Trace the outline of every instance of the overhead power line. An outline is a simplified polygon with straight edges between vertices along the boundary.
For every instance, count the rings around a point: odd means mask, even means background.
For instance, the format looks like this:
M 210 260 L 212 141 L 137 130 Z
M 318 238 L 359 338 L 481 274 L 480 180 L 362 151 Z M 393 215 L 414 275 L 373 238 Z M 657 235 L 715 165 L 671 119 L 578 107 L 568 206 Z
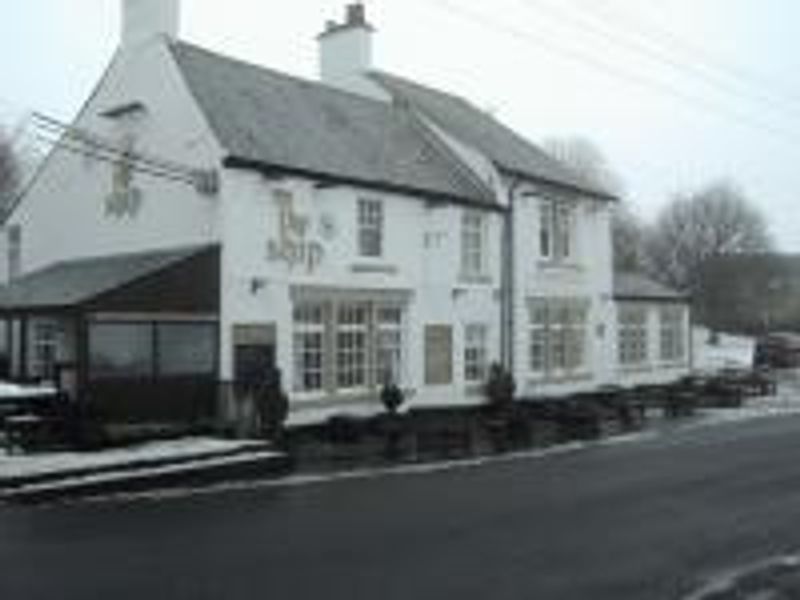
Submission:
M 559 45 L 546 38 L 534 35 L 528 31 L 499 20 L 489 15 L 464 8 L 448 0 L 434 0 L 426 3 L 467 21 L 530 45 L 534 45 L 562 58 L 591 68 L 617 79 L 668 95 L 695 109 L 731 120 L 740 125 L 746 125 L 796 145 L 800 140 L 800 136 L 762 121 L 747 113 L 736 110 L 724 104 L 690 93 L 652 77 L 624 69 L 573 47 Z
M 549 0 L 517 0 L 527 9 L 532 10 L 535 6 L 537 14 L 542 13 L 602 39 L 609 43 L 661 64 L 681 74 L 692 77 L 727 94 L 753 102 L 757 102 L 766 108 L 800 119 L 800 103 L 765 92 L 762 86 L 756 87 L 739 79 L 732 80 L 728 75 L 716 68 L 700 61 L 687 62 L 676 57 L 663 47 L 655 44 L 653 39 L 628 31 L 628 37 L 621 36 L 619 30 L 611 27 L 603 20 L 589 16 L 583 12 L 577 14 L 564 10 L 564 4 L 555 5 Z
M 734 63 L 711 50 L 706 46 L 679 34 L 651 19 L 616 9 L 607 2 L 594 2 L 580 6 L 582 13 L 593 12 L 596 19 L 618 22 L 626 22 L 633 27 L 629 30 L 643 39 L 650 40 L 660 39 L 664 43 L 684 54 L 695 63 L 703 63 L 733 79 L 740 81 L 744 85 L 755 87 L 762 89 L 766 86 L 772 94 L 795 106 L 800 106 L 800 96 L 796 92 L 785 86 L 783 82 L 776 78 L 753 68 Z M 639 4 L 651 8 L 652 4 Z
M 58 150 L 63 150 L 101 161 L 117 164 L 125 164 L 134 171 L 175 182 L 181 182 L 194 186 L 198 192 L 208 195 L 216 195 L 219 185 L 217 171 L 195 168 L 131 148 L 126 148 L 95 133 L 66 124 L 58 120 L 40 113 L 33 113 L 32 125 L 37 129 L 36 138 Z

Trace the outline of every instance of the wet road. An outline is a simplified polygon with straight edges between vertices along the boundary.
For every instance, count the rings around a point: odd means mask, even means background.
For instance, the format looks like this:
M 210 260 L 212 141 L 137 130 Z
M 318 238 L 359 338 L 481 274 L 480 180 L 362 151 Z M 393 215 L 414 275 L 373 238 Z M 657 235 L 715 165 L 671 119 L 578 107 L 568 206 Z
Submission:
M 704 579 L 727 569 L 800 549 L 800 419 L 785 417 L 685 431 L 658 439 L 460 470 L 291 488 L 251 490 L 155 501 L 133 501 L 44 508 L 0 508 L 0 598 L 5 599 L 252 599 L 547 599 L 636 600 L 681 598 Z

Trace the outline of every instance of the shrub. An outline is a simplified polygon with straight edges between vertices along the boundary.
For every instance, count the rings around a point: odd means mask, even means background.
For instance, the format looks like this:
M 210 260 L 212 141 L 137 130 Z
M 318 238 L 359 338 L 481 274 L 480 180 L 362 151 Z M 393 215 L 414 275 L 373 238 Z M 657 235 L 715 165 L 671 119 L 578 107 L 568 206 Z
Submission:
M 501 365 L 496 363 L 491 365 L 490 370 L 489 377 L 485 387 L 485 392 L 489 406 L 498 411 L 503 412 L 509 409 L 513 402 L 516 387 L 513 376 Z
M 397 413 L 399 409 L 405 401 L 404 395 L 401 389 L 394 383 L 387 383 L 383 385 L 380 396 L 383 405 L 388 413 L 393 415 Z

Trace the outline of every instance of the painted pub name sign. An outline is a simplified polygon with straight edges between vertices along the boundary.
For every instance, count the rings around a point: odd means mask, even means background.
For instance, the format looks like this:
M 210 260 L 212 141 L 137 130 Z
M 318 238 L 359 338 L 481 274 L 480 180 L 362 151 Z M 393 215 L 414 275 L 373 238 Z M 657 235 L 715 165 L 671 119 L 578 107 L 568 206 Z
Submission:
M 294 211 L 292 196 L 289 192 L 279 192 L 274 195 L 279 209 L 278 237 L 268 240 L 268 260 L 275 262 L 284 262 L 292 269 L 297 267 L 303 268 L 309 273 L 313 273 L 319 266 L 324 258 L 325 252 L 324 248 L 320 242 L 309 238 L 310 224 L 310 218 Z

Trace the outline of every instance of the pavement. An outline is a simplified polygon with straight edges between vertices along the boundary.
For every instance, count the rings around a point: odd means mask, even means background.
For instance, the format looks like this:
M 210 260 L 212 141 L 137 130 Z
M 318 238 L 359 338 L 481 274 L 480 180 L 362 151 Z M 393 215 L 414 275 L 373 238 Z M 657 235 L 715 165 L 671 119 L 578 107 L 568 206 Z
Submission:
M 225 481 L 276 476 L 284 473 L 290 465 L 289 457 L 275 450 L 266 442 L 216 439 L 212 438 L 184 438 L 176 440 L 153 442 L 126 447 L 93 452 L 68 452 L 0 455 L 0 502 L 22 502 L 27 503 L 77 499 L 93 496 L 140 490 L 161 489 L 190 485 L 201 486 Z
M 559 453 L 372 477 L 262 483 L 208 493 L 118 499 L 70 506 L 0 507 L 0 598 L 14 600 L 131 598 L 244 599 L 265 597 L 285 599 L 420 599 L 631 600 L 716 598 L 800 598 L 794 591 L 779 590 L 788 570 L 754 571 L 754 565 L 777 564 L 800 551 L 800 417 L 783 415 L 679 430 L 626 443 L 597 445 Z M 749 584 L 752 595 L 722 595 L 719 581 Z

